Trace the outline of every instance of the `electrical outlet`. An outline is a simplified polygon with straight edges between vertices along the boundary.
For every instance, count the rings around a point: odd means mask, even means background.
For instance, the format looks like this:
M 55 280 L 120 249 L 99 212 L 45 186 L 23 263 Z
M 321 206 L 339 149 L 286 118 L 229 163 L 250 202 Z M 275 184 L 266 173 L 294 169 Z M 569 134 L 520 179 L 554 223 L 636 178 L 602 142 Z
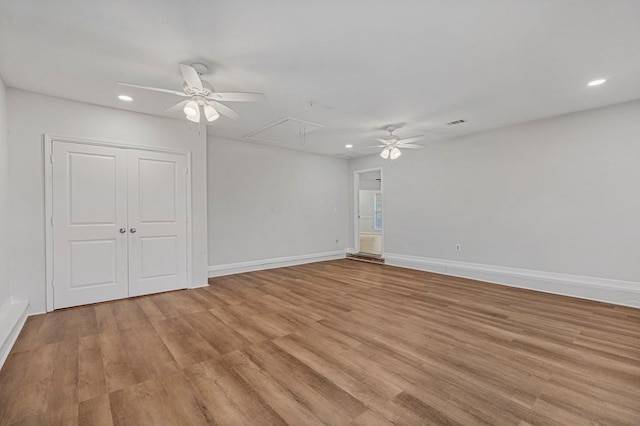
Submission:
M 461 244 L 456 244 L 455 247 L 456 251 L 460 252 L 461 250 Z

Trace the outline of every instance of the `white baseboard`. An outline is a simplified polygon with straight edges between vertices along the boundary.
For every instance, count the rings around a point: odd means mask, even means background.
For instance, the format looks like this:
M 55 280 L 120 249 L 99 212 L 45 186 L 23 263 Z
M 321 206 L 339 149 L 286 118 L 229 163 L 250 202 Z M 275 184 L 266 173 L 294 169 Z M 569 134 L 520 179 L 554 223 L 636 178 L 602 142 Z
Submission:
M 523 269 L 421 257 L 389 253 L 385 253 L 384 257 L 387 265 L 404 267 L 454 276 L 474 279 L 503 285 L 580 298 L 640 308 L 640 282 L 625 281 Z
M 228 264 L 209 266 L 208 271 L 209 278 L 215 277 L 240 273 L 290 266 L 316 262 L 344 258 L 346 250 L 339 250 L 330 252 L 318 253 L 285 257 L 260 260 Z
M 209 284 L 208 283 L 204 283 L 206 284 L 197 285 L 186 288 L 189 289 L 195 289 L 199 288 L 208 287 Z
M 29 302 L 25 301 L 18 301 L 10 297 L 0 306 L 0 368 L 2 367 L 26 320 Z

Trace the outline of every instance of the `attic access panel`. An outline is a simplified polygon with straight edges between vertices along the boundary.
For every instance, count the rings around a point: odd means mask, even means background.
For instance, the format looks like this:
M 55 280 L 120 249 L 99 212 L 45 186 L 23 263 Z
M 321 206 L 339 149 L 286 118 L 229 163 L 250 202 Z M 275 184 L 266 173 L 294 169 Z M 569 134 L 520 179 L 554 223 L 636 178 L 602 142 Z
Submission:
M 246 139 L 278 145 L 291 145 L 292 143 L 304 145 L 306 136 L 326 126 L 320 124 L 297 119 L 289 117 L 286 117 L 250 133 L 245 136 Z

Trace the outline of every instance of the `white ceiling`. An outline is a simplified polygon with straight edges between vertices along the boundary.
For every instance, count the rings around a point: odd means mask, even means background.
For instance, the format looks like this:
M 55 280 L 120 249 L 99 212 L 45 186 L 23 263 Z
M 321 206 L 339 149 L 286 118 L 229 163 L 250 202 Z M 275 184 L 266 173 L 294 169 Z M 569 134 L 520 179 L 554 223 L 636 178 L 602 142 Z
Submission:
M 399 124 L 398 136 L 427 135 L 423 143 L 521 122 L 640 98 L 640 0 L 444 0 L 436 1 L 306 0 L 235 1 L 161 0 L 1 0 L 0 5 L 0 73 L 8 86 L 96 104 L 183 119 L 180 113 L 163 113 L 178 97 L 117 86 L 116 80 L 180 90 L 179 63 L 206 62 L 213 72 L 205 77 L 220 91 L 253 91 L 267 94 L 266 102 L 251 104 L 229 104 L 244 116 L 236 122 L 223 117 L 209 126 L 209 134 L 246 141 L 245 135 L 287 116 L 324 125 L 301 141 L 298 137 L 281 145 L 329 155 L 359 155 L 377 152 L 360 148 L 375 144 L 373 138 L 387 135 L 382 129 L 389 124 Z M 608 83 L 592 89 L 585 85 L 594 78 L 608 78 Z M 126 105 L 115 97 L 123 92 L 134 97 L 134 102 Z M 468 122 L 458 126 L 445 126 L 447 122 L 462 118 Z M 355 144 L 353 151 L 344 148 L 346 142 Z

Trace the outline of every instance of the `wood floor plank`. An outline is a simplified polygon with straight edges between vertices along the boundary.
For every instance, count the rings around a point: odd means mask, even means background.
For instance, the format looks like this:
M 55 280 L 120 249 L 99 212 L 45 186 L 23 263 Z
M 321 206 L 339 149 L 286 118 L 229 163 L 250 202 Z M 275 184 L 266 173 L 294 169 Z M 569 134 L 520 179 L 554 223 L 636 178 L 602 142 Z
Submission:
M 1 399 L 7 401 L 2 411 L 2 423 L 11 424 L 23 422 L 25 424 L 41 424 L 45 423 L 48 393 L 55 366 L 55 360 L 58 347 L 57 342 L 39 346 L 14 359 L 14 366 L 20 370 L 21 382 L 11 387 L 0 386 L 0 392 L 5 395 Z
M 429 424 L 433 425 L 454 426 L 462 426 L 462 424 L 451 418 L 441 411 L 425 403 L 419 399 L 406 392 L 403 392 L 394 398 L 394 401 L 416 415 L 419 416 L 425 425 Z
M 249 384 L 245 381 L 230 367 L 220 360 L 210 360 L 189 366 L 185 371 L 187 377 L 196 391 L 196 396 L 202 405 L 207 407 L 215 423 L 222 425 L 232 424 L 253 426 L 254 425 L 285 425 L 286 423 L 253 389 Z
M 120 334 L 110 332 L 99 334 L 100 345 L 102 350 L 103 363 L 107 388 L 109 392 L 128 387 L 137 383 L 129 358 L 127 351 Z
M 69 425 L 78 424 L 78 403 L 75 395 L 67 393 L 49 393 L 49 396 L 46 410 L 45 419 L 46 424 L 57 425 Z
M 189 295 L 190 292 L 175 291 L 171 292 L 163 293 L 147 296 L 159 309 L 166 318 L 176 317 L 209 309 L 203 302 Z
M 199 404 L 194 394 L 191 386 L 184 375 L 184 371 L 177 371 L 170 374 L 113 392 L 109 395 L 111 412 L 114 425 L 177 425 L 181 424 L 196 425 L 204 425 L 211 424 L 211 416 L 207 409 Z
M 262 316 L 255 312 L 252 308 L 245 304 L 235 304 L 227 307 L 214 309 L 210 311 L 216 317 L 235 330 L 246 339 L 253 343 L 258 343 L 289 334 L 294 330 L 287 324 L 274 320 L 273 316 L 265 312 Z
M 288 424 L 297 425 L 321 425 L 323 424 L 312 412 L 303 398 L 295 393 L 294 390 L 282 387 L 277 381 L 250 361 L 245 355 L 238 351 L 234 351 L 224 356 L 225 362 L 232 368 L 254 389 L 256 393 L 276 411 L 280 417 L 284 419 Z
M 56 351 L 53 363 L 54 367 L 52 372 L 50 385 L 48 386 L 47 393 L 46 418 L 48 423 L 53 424 L 73 424 L 77 423 L 78 408 L 78 371 L 79 349 L 79 339 L 76 339 L 59 342 L 56 346 Z
M 79 341 L 78 358 L 78 401 L 82 402 L 107 393 L 107 387 L 102 354 L 102 350 L 100 346 L 100 340 L 98 335 L 81 337 Z
M 38 346 L 45 344 L 43 337 L 43 333 L 41 331 L 47 319 L 47 315 L 43 314 L 39 314 L 28 317 L 20 333 L 19 337 L 16 341 L 12 349 L 12 353 L 20 352 L 32 349 Z
M 316 389 L 315 383 L 308 383 L 304 380 L 300 380 L 298 376 L 293 374 L 287 362 L 282 362 L 283 358 L 275 358 L 272 352 L 266 352 L 254 346 L 240 351 L 252 363 L 266 373 L 285 389 L 294 395 L 296 399 L 302 403 L 323 423 L 332 425 L 349 424 L 351 420 L 365 411 L 367 407 L 363 405 L 346 393 L 339 401 L 332 398 L 326 398 L 321 389 Z M 355 412 L 349 414 L 348 409 L 356 405 L 360 405 Z M 349 399 L 354 402 L 350 404 L 345 399 Z
M 212 347 L 220 354 L 224 354 L 250 345 L 250 342 L 226 324 L 221 321 L 209 311 L 200 312 L 184 316 L 183 319 L 192 326 L 195 331 Z
M 179 364 L 164 342 L 162 338 L 158 335 L 154 326 L 149 323 L 143 323 L 138 326 L 124 331 L 120 333 L 128 365 L 132 372 L 136 383 L 138 383 L 171 373 L 179 369 Z
M 135 300 L 144 313 L 148 319 L 148 320 L 152 322 L 164 320 L 167 318 L 157 306 L 153 302 L 151 298 L 146 296 L 135 298 Z
M 112 426 L 113 424 L 111 413 L 110 403 L 108 394 L 105 393 L 97 397 L 80 402 L 78 409 L 78 425 L 87 426 Z
M 376 404 L 389 399 L 400 393 L 403 390 L 391 385 L 379 387 L 364 383 L 341 368 L 339 368 L 333 364 L 333 358 L 325 354 L 320 355 L 308 349 L 305 344 L 301 344 L 290 338 L 281 338 L 274 341 L 278 346 L 325 377 L 356 398 L 369 406 L 375 406 Z M 381 382 L 372 377 L 364 379 L 369 382 L 374 381 L 377 385 Z M 355 375 L 362 377 L 358 371 Z
M 67 309 L 28 318 L 0 373 L 0 424 L 162 425 L 166 424 L 275 425 L 293 424 L 370 425 L 640 425 L 640 310 L 395 267 L 345 260 L 339 260 L 212 278 L 208 287 L 139 297 Z
M 132 298 L 133 299 L 124 299 L 120 300 L 116 303 L 112 303 L 111 306 L 114 318 L 118 328 L 118 330 L 123 331 L 136 327 L 149 321 L 147 316 L 138 303 L 136 299 Z
M 96 304 L 94 307 L 97 323 L 98 333 L 118 333 L 119 330 L 117 322 L 112 309 L 113 302 L 108 302 L 106 303 Z
M 256 349 L 264 354 L 264 361 L 259 361 L 254 358 L 254 354 L 250 354 L 254 363 L 265 369 L 263 363 L 270 362 L 279 363 L 286 366 L 288 374 L 312 388 L 330 402 L 339 406 L 341 411 L 348 416 L 355 417 L 367 409 L 367 406 L 326 377 L 315 370 L 308 365 L 294 357 L 271 341 L 250 348 L 251 350 Z
M 351 424 L 355 426 L 396 426 L 396 424 L 392 422 L 379 413 L 373 410 L 367 410 L 367 411 L 354 419 Z
M 195 363 L 210 359 L 218 358 L 220 354 L 186 321 L 181 317 L 177 317 L 154 323 L 153 326 L 156 331 L 180 367 L 184 368 Z

